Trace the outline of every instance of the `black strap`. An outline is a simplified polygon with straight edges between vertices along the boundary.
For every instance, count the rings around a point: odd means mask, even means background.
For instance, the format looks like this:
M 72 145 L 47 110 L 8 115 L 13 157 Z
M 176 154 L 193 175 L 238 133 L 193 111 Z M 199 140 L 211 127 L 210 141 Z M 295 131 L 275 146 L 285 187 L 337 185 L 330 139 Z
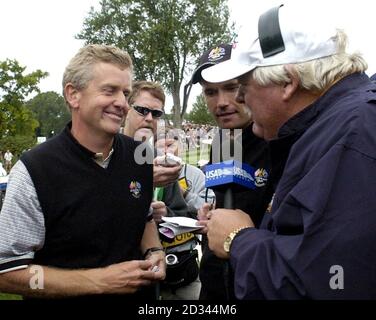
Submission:
M 279 24 L 279 10 L 282 6 L 275 7 L 269 10 L 260 16 L 258 25 L 259 39 L 260 44 L 264 59 L 265 58 L 272 56 L 285 50 L 285 47 Z
M 146 259 L 148 255 L 154 252 L 159 251 L 164 251 L 164 248 L 160 247 L 150 247 L 152 248 L 148 248 L 145 252 L 143 256 L 144 259 Z

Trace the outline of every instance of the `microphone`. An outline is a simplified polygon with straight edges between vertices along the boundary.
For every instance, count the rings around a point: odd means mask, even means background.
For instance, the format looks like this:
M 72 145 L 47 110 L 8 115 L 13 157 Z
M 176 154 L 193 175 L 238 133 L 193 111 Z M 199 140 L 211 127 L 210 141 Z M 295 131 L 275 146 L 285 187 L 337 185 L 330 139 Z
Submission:
M 233 191 L 239 191 L 245 188 L 250 189 L 254 189 L 255 187 L 254 175 L 255 169 L 249 165 L 244 163 L 241 163 L 235 160 L 229 160 L 206 166 L 205 171 L 205 187 L 215 189 L 224 192 L 224 209 L 234 209 Z
M 214 163 L 205 167 L 205 186 L 224 194 L 223 203 L 223 207 L 226 209 L 236 209 L 236 204 L 234 201 L 233 192 L 237 193 L 242 191 L 245 189 L 256 189 L 254 175 L 255 169 L 251 166 L 245 163 L 242 163 L 242 129 L 237 136 L 235 147 L 233 137 L 237 135 L 230 132 L 227 136 L 223 129 L 220 136 L 220 144 L 217 142 L 212 145 L 212 155 L 222 162 Z M 225 291 L 227 299 L 234 298 L 230 287 L 232 287 L 231 274 L 229 263 L 226 261 L 222 263 Z M 218 153 L 214 152 L 219 150 L 221 152 L 218 158 Z M 227 139 L 223 142 L 223 137 Z
M 233 133 L 228 134 L 225 130 L 222 130 L 220 138 L 221 141 L 223 137 L 227 136 L 225 141 L 218 146 L 217 143 L 217 150 L 214 150 L 215 144 L 212 149 L 213 155 L 219 149 L 221 152 L 220 157 L 216 157 L 222 161 L 220 162 L 205 166 L 205 187 L 217 190 L 219 192 L 224 194 L 224 209 L 235 209 L 233 193 L 241 192 L 245 189 L 255 189 L 255 184 L 254 175 L 255 169 L 250 165 L 241 162 L 242 158 L 242 146 L 241 141 L 236 141 L 235 150 L 234 149 L 234 140 L 231 136 Z M 241 138 L 241 129 L 239 134 Z M 231 155 L 234 153 L 235 157 Z

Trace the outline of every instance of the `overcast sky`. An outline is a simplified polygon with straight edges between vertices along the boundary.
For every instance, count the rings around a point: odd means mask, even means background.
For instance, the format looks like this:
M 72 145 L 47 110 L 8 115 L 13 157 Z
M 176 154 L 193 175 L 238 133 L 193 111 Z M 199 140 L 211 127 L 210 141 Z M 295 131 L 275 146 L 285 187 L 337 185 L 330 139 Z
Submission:
M 50 76 L 46 79 L 41 81 L 40 86 L 42 92 L 51 91 L 61 92 L 61 80 L 65 67 L 71 58 L 83 44 L 81 41 L 74 39 L 74 35 L 80 32 L 84 19 L 87 15 L 91 6 L 98 8 L 99 0 L 0 0 L 0 60 L 15 59 L 22 65 L 27 67 L 28 73 L 37 69 L 49 72 Z M 343 27 L 350 37 L 350 49 L 361 51 L 369 64 L 368 75 L 376 74 L 376 44 L 373 25 L 376 2 L 372 0 L 359 0 L 355 1 L 333 0 L 279 0 L 229 0 L 232 19 L 239 25 L 254 24 L 260 14 L 272 6 L 282 3 L 314 3 L 316 7 L 310 10 L 312 14 L 317 16 L 317 23 L 328 17 L 339 21 L 339 26 Z M 195 85 L 193 95 L 190 100 L 190 104 L 194 102 L 194 96 L 200 92 L 200 85 Z M 167 100 L 167 106 L 172 103 Z

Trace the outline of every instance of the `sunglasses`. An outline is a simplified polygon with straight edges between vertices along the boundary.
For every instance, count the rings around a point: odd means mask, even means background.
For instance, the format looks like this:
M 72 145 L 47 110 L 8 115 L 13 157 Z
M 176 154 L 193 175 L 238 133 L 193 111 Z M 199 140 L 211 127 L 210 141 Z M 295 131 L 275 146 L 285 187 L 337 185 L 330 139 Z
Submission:
M 142 116 L 145 117 L 150 113 L 151 113 L 153 118 L 160 118 L 165 113 L 161 110 L 154 109 L 150 109 L 146 107 L 136 105 L 132 105 L 133 109 Z

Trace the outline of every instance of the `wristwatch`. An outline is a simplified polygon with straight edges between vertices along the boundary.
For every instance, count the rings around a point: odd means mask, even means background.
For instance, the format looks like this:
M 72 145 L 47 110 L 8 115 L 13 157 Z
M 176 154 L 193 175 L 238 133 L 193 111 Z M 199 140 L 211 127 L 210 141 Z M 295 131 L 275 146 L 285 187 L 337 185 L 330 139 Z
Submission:
M 226 253 L 229 253 L 232 242 L 238 233 L 242 230 L 247 228 L 251 228 L 248 226 L 245 226 L 238 228 L 231 232 L 226 238 L 223 245 L 223 248 Z

